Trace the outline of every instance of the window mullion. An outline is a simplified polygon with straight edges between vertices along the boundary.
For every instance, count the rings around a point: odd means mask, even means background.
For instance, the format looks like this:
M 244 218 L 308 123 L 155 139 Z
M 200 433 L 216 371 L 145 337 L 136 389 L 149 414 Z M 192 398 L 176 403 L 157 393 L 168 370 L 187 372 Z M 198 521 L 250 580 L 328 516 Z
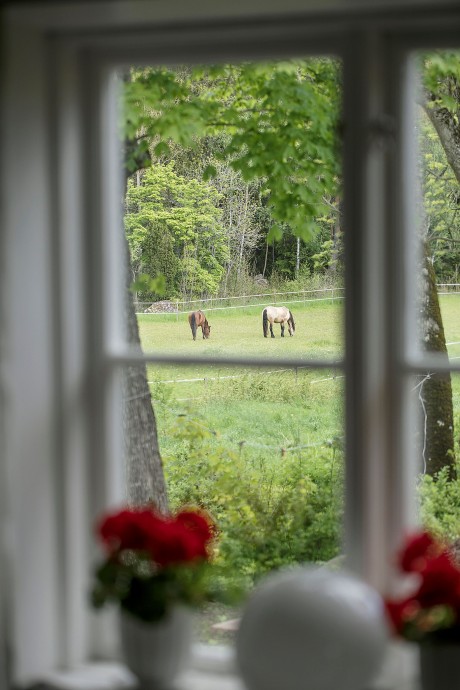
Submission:
M 398 347 L 392 327 L 399 304 L 394 300 L 395 270 L 391 254 L 393 237 L 388 210 L 395 207 L 394 188 L 387 185 L 387 172 L 396 122 L 395 113 L 389 110 L 389 86 L 395 70 L 389 64 L 388 47 L 382 34 L 352 35 L 344 66 L 345 114 L 345 183 L 346 323 L 346 428 L 347 442 L 345 540 L 349 566 L 380 589 L 386 586 L 394 533 L 401 528 L 401 491 L 394 491 L 394 484 L 403 470 L 395 436 L 401 398 L 397 396 L 398 376 L 396 371 Z

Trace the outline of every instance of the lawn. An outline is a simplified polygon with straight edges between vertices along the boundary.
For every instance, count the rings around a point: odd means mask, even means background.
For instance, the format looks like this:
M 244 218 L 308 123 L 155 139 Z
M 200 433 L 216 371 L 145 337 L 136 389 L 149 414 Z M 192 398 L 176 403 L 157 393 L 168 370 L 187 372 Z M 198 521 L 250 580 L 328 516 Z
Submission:
M 167 455 L 174 449 L 168 432 L 174 416 L 185 413 L 199 418 L 201 423 L 235 448 L 244 447 L 244 452 L 272 452 L 276 457 L 289 447 L 306 451 L 328 442 L 342 433 L 342 399 L 343 378 L 333 370 L 310 371 L 252 370 L 228 366 L 215 367 L 195 365 L 185 367 L 148 365 L 148 373 L 159 424 L 161 449 Z M 211 326 L 211 337 L 205 341 L 201 336 L 193 341 L 186 314 L 140 315 L 139 320 L 143 349 L 184 355 L 231 356 L 317 358 L 335 359 L 341 356 L 343 301 L 290 305 L 296 321 L 295 337 L 280 337 L 280 325 L 275 325 L 275 339 L 263 337 L 261 307 L 209 312 L 207 316 Z
M 310 371 L 248 370 L 230 366 L 226 367 L 162 365 L 148 365 L 148 374 L 158 420 L 162 451 L 167 455 L 175 449 L 169 433 L 173 419 L 180 413 L 200 418 L 201 423 L 235 448 L 271 450 L 275 456 L 287 448 L 303 446 L 305 451 L 326 444 L 343 434 L 342 397 L 344 381 L 337 370 Z M 193 341 L 186 314 L 143 314 L 138 316 L 143 350 L 184 355 L 229 356 L 317 358 L 335 359 L 343 355 L 343 300 L 289 304 L 296 321 L 295 336 L 280 338 L 280 325 L 275 325 L 275 338 L 263 338 L 261 307 L 253 307 L 211 311 L 207 314 L 211 329 L 211 337 L 204 341 L 199 330 L 197 340 Z M 460 295 L 441 296 L 441 304 L 449 353 L 453 358 L 460 357 Z M 455 410 L 460 408 L 460 377 L 453 376 Z

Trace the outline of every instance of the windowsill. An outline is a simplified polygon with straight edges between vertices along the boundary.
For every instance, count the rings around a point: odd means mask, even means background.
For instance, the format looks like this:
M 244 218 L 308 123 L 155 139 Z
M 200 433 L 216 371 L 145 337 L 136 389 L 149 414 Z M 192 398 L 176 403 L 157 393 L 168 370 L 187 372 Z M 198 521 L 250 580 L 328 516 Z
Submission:
M 138 690 L 138 685 L 134 676 L 120 663 L 115 662 L 107 663 L 100 663 L 89 664 L 69 672 L 57 672 L 50 675 L 39 684 L 40 690 Z M 191 668 L 178 678 L 171 690 L 245 690 L 243 683 L 236 675 L 223 672 Z
M 196 645 L 193 652 L 192 667 L 179 678 L 171 690 L 245 690 L 245 685 L 237 674 L 233 649 L 229 647 L 209 647 L 205 645 Z M 119 662 L 100 662 L 88 664 L 72 671 L 52 673 L 40 685 L 40 690 L 137 690 L 138 686 L 135 677 Z M 417 666 L 417 649 L 413 646 L 401 643 L 392 643 L 389 648 L 387 658 L 381 673 L 368 690 L 418 690 Z

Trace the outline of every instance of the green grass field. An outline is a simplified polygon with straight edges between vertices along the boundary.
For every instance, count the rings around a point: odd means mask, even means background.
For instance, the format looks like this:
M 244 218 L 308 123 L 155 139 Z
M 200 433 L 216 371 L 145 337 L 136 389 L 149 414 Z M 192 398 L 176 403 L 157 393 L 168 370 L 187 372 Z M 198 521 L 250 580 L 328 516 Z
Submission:
M 315 371 L 303 370 L 294 371 L 264 370 L 256 371 L 233 367 L 186 366 L 165 366 L 149 365 L 148 374 L 157 413 L 162 451 L 167 455 L 173 451 L 168 430 L 177 414 L 187 414 L 198 418 L 205 427 L 218 433 L 220 441 L 225 441 L 234 449 L 244 447 L 244 452 L 255 456 L 269 453 L 276 457 L 289 448 L 299 448 L 303 452 L 308 452 L 342 434 L 342 395 L 343 379 L 338 372 L 326 370 Z M 261 307 L 209 312 L 207 317 L 211 325 L 211 337 L 204 341 L 199 330 L 197 340 L 193 341 L 186 314 L 140 315 L 139 320 L 143 349 L 163 352 L 212 356 L 293 357 L 301 359 L 325 357 L 332 360 L 341 356 L 343 302 L 316 302 L 290 305 L 296 321 L 296 336 L 280 338 L 280 325 L 275 325 L 275 339 L 263 337 Z
M 343 412 L 342 408 L 343 378 L 334 370 L 256 371 L 232 367 L 148 365 L 148 373 L 159 426 L 161 450 L 167 456 L 174 452 L 175 444 L 169 432 L 177 415 L 184 414 L 197 419 L 206 428 L 218 434 L 220 440 L 253 456 L 270 453 L 276 458 L 285 450 L 311 454 L 318 448 L 326 448 L 343 433 Z M 254 307 L 208 312 L 207 316 L 211 326 L 211 338 L 203 340 L 199 329 L 197 339 L 193 342 L 186 314 L 151 314 L 138 316 L 143 350 L 184 355 L 282 357 L 335 359 L 343 355 L 343 301 L 319 301 L 289 305 L 296 320 L 296 336 L 281 338 L 279 325 L 275 325 L 276 339 L 263 337 L 261 307 Z M 460 357 L 460 295 L 441 296 L 441 304 L 450 357 Z M 460 412 L 460 377 L 453 376 L 455 410 Z

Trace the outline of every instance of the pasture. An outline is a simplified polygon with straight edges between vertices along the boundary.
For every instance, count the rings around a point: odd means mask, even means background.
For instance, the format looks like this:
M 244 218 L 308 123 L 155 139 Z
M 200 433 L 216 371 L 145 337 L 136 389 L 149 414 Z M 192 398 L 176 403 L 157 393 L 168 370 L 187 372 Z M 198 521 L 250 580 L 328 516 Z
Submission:
M 252 447 L 268 450 L 273 446 L 273 454 L 278 455 L 285 447 L 312 446 L 341 433 L 341 402 L 342 378 L 333 379 L 335 371 L 281 371 L 277 369 L 255 371 L 229 366 L 214 367 L 195 365 L 185 367 L 148 365 L 148 376 L 156 405 L 162 448 L 168 453 L 167 426 L 171 424 L 171 415 L 184 413 L 198 415 L 206 427 L 216 432 L 234 447 L 243 442 L 246 450 Z M 185 314 L 143 315 L 138 316 L 144 350 L 182 354 L 221 356 L 295 357 L 300 359 L 321 357 L 333 359 L 341 356 L 343 302 L 317 302 L 306 304 L 293 304 L 291 308 L 296 322 L 295 336 L 281 338 L 279 323 L 274 326 L 275 338 L 263 338 L 262 309 L 258 307 L 208 312 L 207 317 L 211 327 L 211 337 L 204 341 L 199 330 L 194 342 Z
M 268 371 L 263 369 L 256 371 L 226 366 L 214 367 L 194 364 L 190 366 L 168 365 L 148 365 L 148 374 L 158 419 L 162 450 L 168 454 L 169 437 L 168 430 L 175 414 L 197 414 L 208 428 L 220 434 L 233 445 L 244 441 L 246 448 L 265 445 L 282 448 L 325 443 L 342 434 L 342 401 L 343 379 L 340 371 L 326 370 Z M 184 355 L 227 356 L 318 358 L 335 359 L 343 355 L 343 301 L 318 301 L 314 302 L 286 304 L 292 310 L 296 324 L 295 336 L 280 338 L 280 325 L 274 325 L 275 338 L 263 338 L 261 306 L 211 311 L 206 314 L 211 327 L 211 337 L 203 340 L 200 329 L 194 342 L 186 314 L 142 314 L 138 317 L 143 350 Z M 452 358 L 460 357 L 460 295 L 450 294 L 440 298 L 449 353 Z M 453 375 L 455 409 L 460 409 L 460 382 Z

